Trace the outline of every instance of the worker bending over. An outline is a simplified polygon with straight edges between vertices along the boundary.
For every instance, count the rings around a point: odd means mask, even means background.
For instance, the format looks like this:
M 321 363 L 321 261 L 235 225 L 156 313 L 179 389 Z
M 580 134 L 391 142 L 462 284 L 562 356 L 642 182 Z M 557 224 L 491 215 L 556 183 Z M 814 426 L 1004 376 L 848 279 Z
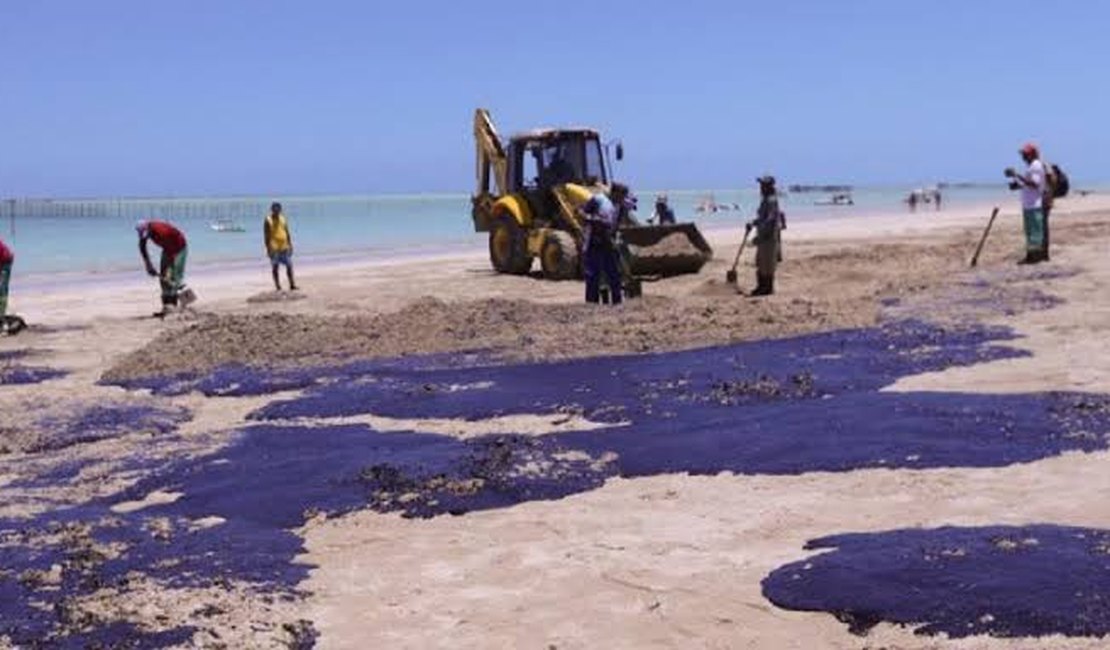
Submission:
M 185 236 L 180 230 L 167 222 L 157 221 L 140 221 L 136 227 L 139 238 L 139 248 L 147 273 L 153 277 L 158 277 L 160 281 L 162 310 L 153 315 L 157 317 L 163 317 L 168 313 L 170 308 L 178 305 L 179 294 L 185 290 L 184 278 L 187 253 L 187 244 Z M 155 271 L 148 254 L 147 245 L 148 239 L 161 248 L 160 270 Z
M 666 194 L 658 194 L 656 198 L 654 212 L 652 217 L 649 223 L 657 223 L 660 225 L 672 225 L 676 223 L 675 213 L 668 203 L 668 198 Z

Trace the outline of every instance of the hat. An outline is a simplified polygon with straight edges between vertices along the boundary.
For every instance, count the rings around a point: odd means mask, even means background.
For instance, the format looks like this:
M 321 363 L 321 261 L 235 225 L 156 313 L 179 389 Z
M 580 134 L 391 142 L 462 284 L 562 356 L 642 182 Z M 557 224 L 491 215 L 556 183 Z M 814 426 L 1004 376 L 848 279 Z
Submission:
M 1038 148 L 1036 144 L 1032 142 L 1026 142 L 1019 151 L 1019 153 L 1024 154 L 1034 155 L 1035 156 L 1039 154 Z
M 668 201 L 668 197 L 666 193 L 660 193 L 656 195 L 656 202 L 659 203 L 665 203 Z
M 149 229 L 151 223 L 147 220 L 141 220 L 135 223 L 135 229 L 140 235 L 145 234 Z

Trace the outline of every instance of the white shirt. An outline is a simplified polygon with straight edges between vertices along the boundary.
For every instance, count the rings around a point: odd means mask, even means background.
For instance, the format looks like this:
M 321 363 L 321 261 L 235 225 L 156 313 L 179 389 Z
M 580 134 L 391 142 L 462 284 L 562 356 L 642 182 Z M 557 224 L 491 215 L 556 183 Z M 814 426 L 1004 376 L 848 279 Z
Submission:
M 1023 209 L 1029 210 L 1042 208 L 1043 197 L 1046 181 L 1046 174 L 1044 164 L 1039 158 L 1030 163 L 1026 172 L 1026 177 L 1036 186 L 1033 187 L 1023 184 L 1021 192 L 1022 204 Z

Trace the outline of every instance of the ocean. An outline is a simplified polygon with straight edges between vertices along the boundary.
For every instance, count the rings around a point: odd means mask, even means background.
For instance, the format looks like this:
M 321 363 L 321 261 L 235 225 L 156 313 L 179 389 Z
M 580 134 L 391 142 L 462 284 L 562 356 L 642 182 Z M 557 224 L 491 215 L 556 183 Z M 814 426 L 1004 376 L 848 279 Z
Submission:
M 369 259 L 407 255 L 484 249 L 487 236 L 473 232 L 468 194 L 424 195 L 223 197 L 219 198 L 0 200 L 0 235 L 16 253 L 15 275 L 39 274 L 141 271 L 134 225 L 140 219 L 164 219 L 181 227 L 188 237 L 190 266 L 264 259 L 261 225 L 272 201 L 281 201 L 289 220 L 298 259 L 364 256 Z M 782 203 L 789 219 L 821 219 L 905 211 L 907 218 L 927 218 L 935 211 L 932 205 L 919 206 L 913 215 L 903 201 L 912 188 L 854 189 L 852 207 L 814 205 L 830 197 L 822 192 L 783 194 Z M 703 229 L 737 226 L 751 219 L 758 202 L 757 190 L 753 189 L 687 190 L 666 192 L 679 221 L 694 221 Z M 1017 201 L 1002 185 L 995 187 L 951 188 L 944 190 L 943 209 Z M 655 191 L 639 191 L 639 216 L 644 220 L 652 213 Z M 244 232 L 219 232 L 211 224 L 222 220 L 244 228 Z M 718 211 L 698 210 L 708 202 L 719 206 Z

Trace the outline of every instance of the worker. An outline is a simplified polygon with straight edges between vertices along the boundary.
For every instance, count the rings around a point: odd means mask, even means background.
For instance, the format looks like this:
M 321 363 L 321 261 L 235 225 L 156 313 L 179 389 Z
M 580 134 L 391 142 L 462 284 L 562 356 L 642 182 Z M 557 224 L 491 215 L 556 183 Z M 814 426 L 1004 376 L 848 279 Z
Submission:
M 277 291 L 282 291 L 279 276 L 279 266 L 285 266 L 291 292 L 296 290 L 292 261 L 293 250 L 291 233 L 281 203 L 273 202 L 270 209 L 270 213 L 264 220 L 264 243 L 272 268 L 272 278 Z
M 624 203 L 628 196 L 628 187 L 614 182 L 608 196 L 601 192 L 596 193 L 578 209 L 584 225 L 582 252 L 586 289 L 586 302 L 595 304 L 600 302 L 600 286 L 603 274 L 609 288 L 611 305 L 619 305 L 622 301 L 622 283 L 618 245 L 615 240 L 618 220 L 618 210 L 616 206 Z
M 662 193 L 657 195 L 655 203 L 655 209 L 651 221 L 660 225 L 671 225 L 677 223 L 673 209 L 669 206 L 667 195 Z
M 618 183 L 614 187 L 622 187 L 624 193 L 622 199 L 613 201 L 617 211 L 617 220 L 618 228 L 622 228 L 641 225 L 635 214 L 638 208 L 638 199 L 628 188 Z
M 560 149 L 555 151 L 552 158 L 543 171 L 541 185 L 547 188 L 558 186 L 572 181 L 575 177 L 574 167 L 568 162 L 564 156 L 563 151 Z
M 761 200 L 756 218 L 747 225 L 749 229 L 754 228 L 756 232 L 754 240 L 756 247 L 757 285 L 750 295 L 755 296 L 766 296 L 774 293 L 774 275 L 779 260 L 780 234 L 784 218 L 779 206 L 774 176 L 766 175 L 757 179 L 760 187 Z
M 1003 174 L 1011 180 L 1010 190 L 1021 190 L 1023 224 L 1026 241 L 1026 256 L 1018 264 L 1036 264 L 1048 259 L 1044 234 L 1044 214 L 1043 210 L 1046 185 L 1046 172 L 1037 147 L 1032 143 L 1027 143 L 1018 151 L 1027 166 L 1025 174 L 1019 174 L 1012 168 L 1007 168 Z
M 0 326 L 6 329 L 7 317 L 7 308 L 11 270 L 14 262 L 14 254 L 1 238 L 0 241 Z
M 139 222 L 136 227 L 139 238 L 139 250 L 147 272 L 151 277 L 158 277 L 160 281 L 162 310 L 154 314 L 155 317 L 165 317 L 169 312 L 170 308 L 178 305 L 179 296 L 185 289 L 184 281 L 187 252 L 187 241 L 181 230 L 166 222 L 151 220 Z M 150 260 L 147 248 L 148 239 L 161 248 L 160 270 L 155 270 Z

